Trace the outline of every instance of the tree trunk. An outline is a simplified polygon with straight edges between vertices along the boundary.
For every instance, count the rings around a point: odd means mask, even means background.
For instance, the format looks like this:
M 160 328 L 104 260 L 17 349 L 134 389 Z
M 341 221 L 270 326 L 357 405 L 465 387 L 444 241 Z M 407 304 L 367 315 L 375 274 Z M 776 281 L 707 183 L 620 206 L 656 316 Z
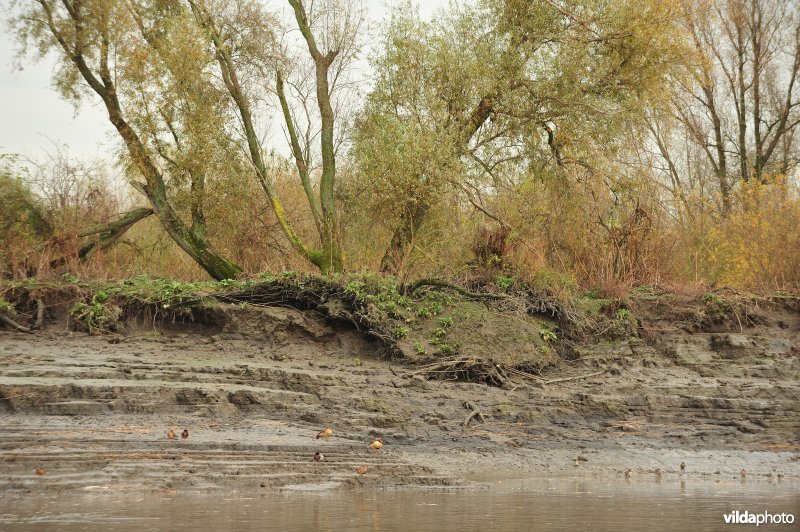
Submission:
M 425 203 L 418 203 L 411 205 L 407 205 L 402 214 L 399 225 L 396 227 L 391 240 L 382 258 L 380 268 L 381 273 L 390 273 L 397 274 L 401 270 L 409 249 L 413 241 L 414 236 L 418 228 L 421 224 L 429 209 L 429 205 Z
M 78 257 L 81 262 L 85 261 L 89 257 L 92 252 L 106 250 L 117 242 L 121 236 L 137 223 L 155 213 L 152 208 L 139 208 L 124 215 L 119 219 L 87 230 L 82 232 L 80 236 L 86 236 L 99 235 L 99 237 L 89 238 L 81 248 L 78 253 Z
M 133 181 L 132 185 L 148 197 L 156 214 L 170 237 L 200 266 L 215 280 L 235 279 L 243 270 L 233 262 L 227 260 L 212 247 L 205 238 L 199 236 L 184 224 L 167 200 L 165 194 L 159 192 L 158 186 L 154 192 L 148 185 L 141 184 Z
M 67 13 L 74 27 L 74 35 L 70 36 L 62 32 L 55 20 L 53 10 L 48 2 L 40 2 L 48 28 L 86 83 L 102 100 L 108 113 L 109 120 L 114 126 L 123 140 L 133 163 L 145 179 L 145 183 L 134 182 L 130 183 L 148 198 L 156 215 L 171 238 L 212 277 L 218 280 L 234 278 L 242 271 L 240 267 L 224 258 L 212 248 L 204 237 L 197 234 L 183 222 L 168 201 L 164 179 L 138 135 L 124 117 L 109 59 L 112 47 L 111 37 L 113 33 L 108 25 L 108 13 L 102 13 L 96 20 L 87 15 L 81 4 L 76 1 L 72 7 L 67 6 Z M 100 38 L 92 54 L 96 53 L 98 65 L 94 71 L 87 62 L 83 31 L 88 20 L 96 23 Z M 73 39 L 72 44 L 66 39 Z
M 296 20 L 315 65 L 315 79 L 316 97 L 321 120 L 320 144 L 322 159 L 322 171 L 319 187 L 319 203 L 322 215 L 321 254 L 325 263 L 317 265 L 323 273 L 338 272 L 343 269 L 340 242 L 339 226 L 334 197 L 334 186 L 336 174 L 336 163 L 334 143 L 334 128 L 335 116 L 331 101 L 331 91 L 329 81 L 329 68 L 339 53 L 339 50 L 331 50 L 324 54 L 319 49 L 309 23 L 302 0 L 288 0 L 294 11 Z
M 382 258 L 380 268 L 382 273 L 397 273 L 402 266 L 416 230 L 422 223 L 429 210 L 430 205 L 425 202 L 419 202 L 412 204 L 407 204 L 401 216 L 400 222 L 394 232 L 391 240 Z M 502 91 L 496 93 L 483 96 L 469 115 L 458 120 L 458 144 L 455 148 L 454 157 L 461 157 L 466 150 L 470 141 L 491 115 L 494 110 L 494 101 L 501 95 Z
M 105 250 L 114 245 L 122 236 L 126 232 L 138 222 L 155 213 L 152 208 L 138 208 L 122 216 L 120 219 L 93 227 L 83 231 L 77 236 L 82 237 L 88 237 L 77 253 L 79 261 L 83 262 L 88 259 L 93 252 Z M 66 263 L 66 257 L 61 257 L 50 262 L 50 268 L 58 268 Z
M 318 267 L 322 273 L 341 271 L 342 265 L 338 226 L 333 194 L 335 174 L 335 159 L 333 147 L 333 127 L 334 115 L 330 101 L 328 78 L 328 68 L 338 52 L 330 52 L 323 56 L 318 50 L 302 4 L 299 0 L 289 0 L 302 34 L 307 43 L 316 67 L 317 96 L 322 122 L 321 142 L 323 165 L 320 186 L 319 200 L 315 200 L 309 176 L 309 166 L 302 153 L 284 91 L 284 83 L 279 71 L 276 86 L 282 110 L 290 137 L 290 145 L 321 241 L 321 250 L 306 244 L 290 223 L 283 206 L 270 179 L 258 136 L 255 129 L 247 93 L 243 90 L 231 52 L 212 15 L 202 2 L 190 0 L 189 4 L 199 22 L 209 33 L 221 73 L 223 82 L 238 111 L 248 148 L 248 152 L 258 180 L 266 194 L 282 230 L 292 246 L 308 261 Z

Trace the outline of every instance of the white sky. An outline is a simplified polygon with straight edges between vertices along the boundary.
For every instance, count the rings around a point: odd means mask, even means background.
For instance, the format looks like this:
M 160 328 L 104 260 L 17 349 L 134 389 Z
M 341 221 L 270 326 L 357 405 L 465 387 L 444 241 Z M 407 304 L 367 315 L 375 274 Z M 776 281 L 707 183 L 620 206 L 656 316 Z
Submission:
M 6 28 L 3 16 L 3 29 L 0 33 L 0 153 L 18 153 L 35 159 L 44 151 L 52 151 L 53 143 L 69 146 L 68 152 L 74 156 L 88 159 L 105 158 L 116 141 L 107 116 L 97 100 L 85 101 L 77 112 L 72 105 L 61 98 L 52 86 L 51 76 L 54 66 L 51 60 L 28 65 L 23 71 L 14 71 L 13 66 L 13 57 L 16 46 Z M 391 0 L 365 0 L 371 20 L 381 21 L 388 11 L 387 6 L 393 4 Z M 437 7 L 446 5 L 449 0 L 417 0 L 422 18 L 429 18 Z M 0 0 L 0 13 L 8 13 L 10 0 Z

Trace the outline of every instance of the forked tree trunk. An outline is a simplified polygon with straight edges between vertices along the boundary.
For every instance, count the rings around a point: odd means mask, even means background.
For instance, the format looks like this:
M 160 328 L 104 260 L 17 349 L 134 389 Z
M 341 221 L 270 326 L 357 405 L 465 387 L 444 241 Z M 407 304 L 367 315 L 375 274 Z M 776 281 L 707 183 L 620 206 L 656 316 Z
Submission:
M 393 233 L 389 244 L 382 258 L 380 265 L 380 269 L 381 273 L 389 273 L 396 274 L 400 272 L 405 262 L 416 232 L 424 219 L 429 209 L 428 205 L 424 203 L 417 203 L 406 207 L 401 216 L 400 221 Z
M 147 197 L 154 212 L 171 238 L 199 265 L 213 278 L 219 280 L 234 278 L 242 271 L 240 267 L 225 258 L 210 246 L 204 235 L 199 235 L 183 222 L 168 200 L 163 177 L 138 135 L 125 119 L 118 96 L 115 78 L 110 65 L 112 29 L 108 26 L 110 17 L 108 12 L 88 13 L 82 3 L 69 4 L 65 2 L 67 16 L 73 27 L 73 34 L 65 32 L 55 18 L 53 5 L 48 2 L 40 1 L 44 20 L 50 32 L 70 59 L 85 82 L 102 100 L 108 113 L 109 120 L 114 126 L 123 140 L 132 162 L 145 179 L 145 183 L 132 182 L 133 186 Z M 87 63 L 85 30 L 88 23 L 94 23 L 99 34 L 99 42 L 93 43 L 97 48 L 89 53 L 96 53 L 98 65 L 95 71 Z

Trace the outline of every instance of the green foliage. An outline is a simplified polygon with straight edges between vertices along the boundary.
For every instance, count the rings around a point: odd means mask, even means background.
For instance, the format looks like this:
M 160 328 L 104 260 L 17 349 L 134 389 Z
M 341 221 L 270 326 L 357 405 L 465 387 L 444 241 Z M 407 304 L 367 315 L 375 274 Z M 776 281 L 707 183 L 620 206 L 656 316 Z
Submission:
M 338 180 L 335 193 L 346 203 L 344 216 L 333 216 L 333 186 L 321 187 L 331 158 L 320 159 L 318 141 L 330 142 L 316 130 L 312 62 L 305 46 L 284 45 L 282 17 L 265 2 L 208 2 L 206 15 L 198 17 L 186 2 L 89 2 L 82 11 L 60 2 L 16 2 L 11 23 L 25 52 L 57 58 L 52 81 L 64 97 L 75 102 L 101 101 L 82 77 L 104 80 L 120 104 L 119 114 L 142 142 L 120 160 L 130 179 L 166 193 L 157 202 L 164 222 L 183 220 L 167 234 L 196 231 L 203 255 L 222 244 L 250 274 L 263 267 L 304 269 L 302 249 L 291 258 L 272 251 L 305 238 L 323 248 L 344 233 L 362 253 L 347 257 L 351 270 L 375 268 L 389 240 L 405 226 L 411 250 L 402 265 L 404 279 L 433 275 L 454 279 L 471 263 L 471 236 L 485 217 L 468 205 L 511 221 L 507 256 L 484 256 L 491 271 L 515 272 L 493 279 L 500 291 L 522 284 L 559 296 L 573 295 L 579 286 L 602 285 L 612 299 L 634 284 L 668 278 L 659 267 L 685 281 L 790 290 L 798 286 L 798 191 L 794 165 L 799 127 L 790 115 L 786 127 L 761 132 L 771 155 L 759 153 L 748 113 L 748 139 L 735 140 L 730 90 L 720 68 L 732 65 L 736 54 L 714 53 L 730 48 L 728 28 L 748 27 L 753 16 L 738 2 L 728 2 L 708 14 L 677 0 L 558 1 L 486 0 L 459 2 L 425 21 L 410 2 L 400 2 L 391 14 L 372 57 L 373 81 L 354 121 L 342 146 L 350 146 L 347 180 Z M 70 227 L 66 238 L 53 238 L 52 205 L 35 192 L 21 167 L 6 155 L 0 173 L 0 269 L 19 277 L 47 261 L 35 256 L 44 240 L 66 247 L 81 227 Z M 313 112 L 291 107 L 312 175 L 305 189 L 297 179 L 294 157 L 272 157 L 269 175 L 251 179 L 257 156 L 274 150 L 247 132 L 214 47 L 227 46 L 252 109 L 274 105 L 276 68 L 285 74 L 289 96 L 308 96 Z M 764 23 L 747 30 L 775 37 L 765 41 L 763 77 L 753 73 L 753 53 L 743 58 L 754 81 L 746 90 L 750 102 L 760 89 L 767 123 L 782 124 L 776 103 L 791 79 L 794 16 L 771 16 L 792 2 L 779 0 L 765 7 Z M 345 291 L 376 316 L 417 315 L 421 318 L 440 315 L 448 304 L 425 301 L 422 308 L 397 293 L 395 283 L 363 276 L 343 279 Z M 105 278 L 144 270 L 191 280 L 198 272 L 146 242 L 133 238 L 126 256 Z M 310 28 L 327 47 L 333 34 L 349 42 L 359 41 L 341 21 L 355 13 L 342 7 L 309 17 Z M 196 296 L 195 288 L 160 286 L 130 297 L 170 305 Z M 692 156 L 672 157 L 678 168 L 652 157 L 638 158 L 642 145 L 662 151 L 660 139 L 677 150 L 688 141 Z M 696 99 L 700 89 L 716 94 L 725 137 L 714 141 L 710 104 Z M 284 207 L 263 218 L 264 198 L 252 199 L 258 186 L 276 189 Z M 693 102 L 680 124 L 672 121 L 675 87 Z M 342 50 L 332 67 L 339 75 L 356 51 Z M 719 180 L 712 168 L 723 167 L 714 157 L 729 157 L 728 174 Z M 346 75 L 328 88 L 330 94 L 351 84 Z M 313 211 L 324 195 L 325 224 Z M 331 225 L 330 239 L 315 234 L 320 225 Z M 263 113 L 256 113 L 255 132 L 264 131 Z M 164 240 L 162 228 L 153 222 L 153 239 Z M 225 279 L 217 288 L 236 289 L 240 284 Z M 724 311 L 725 304 L 708 303 L 709 313 Z M 212 41 L 213 27 L 223 28 L 224 38 Z M 593 288 L 586 296 L 597 301 L 601 292 Z M 660 265 L 663 257 L 675 257 L 674 264 Z
M 109 303 L 108 298 L 108 293 L 101 291 L 94 295 L 89 304 L 82 302 L 77 302 L 70 311 L 70 315 L 78 322 L 85 326 L 90 334 L 99 334 L 116 331 L 119 327 L 119 321 L 122 315 L 122 310 L 119 306 Z
M 434 330 L 434 334 L 437 338 L 441 338 L 445 336 L 447 333 L 447 331 L 443 328 L 438 328 Z
M 438 320 L 441 326 L 445 328 L 451 327 L 454 323 L 454 321 L 452 317 L 443 317 Z
M 510 288 L 515 284 L 516 280 L 512 277 L 504 276 L 499 274 L 495 279 L 496 284 L 500 289 L 505 291 Z
M 558 338 L 554 331 L 547 327 L 542 327 L 539 332 L 541 338 L 546 342 L 552 342 L 557 340 Z
M 600 289 L 596 287 L 592 287 L 585 295 L 585 297 L 589 299 L 596 300 L 600 299 L 602 298 L 602 294 Z
M 614 318 L 615 322 L 626 322 L 632 318 L 632 314 L 630 310 L 626 308 L 621 308 L 616 311 Z
M 627 308 L 619 308 L 614 315 L 613 322 L 616 327 L 624 328 L 629 324 L 633 323 L 633 319 L 631 310 Z
M 398 316 L 405 309 L 412 305 L 411 299 L 400 293 L 395 279 L 390 277 L 384 277 L 373 274 L 337 274 L 326 278 L 336 285 L 343 286 L 345 293 L 349 294 L 370 305 L 378 315 L 385 317 Z
M 10 317 L 16 316 L 16 308 L 12 303 L 1 297 L 0 298 L 0 313 L 4 314 Z
M 415 342 L 413 346 L 414 351 L 419 355 L 423 355 L 427 354 L 425 347 L 419 342 Z
M 441 343 L 443 344 L 439 344 L 438 348 L 440 353 L 444 355 L 449 356 L 455 354 L 457 350 L 454 346 L 450 345 L 451 344 Z
M 623 0 L 613 3 L 579 0 L 560 7 L 551 2 L 510 2 L 503 0 L 488 0 L 440 10 L 430 23 L 422 21 L 410 1 L 397 6 L 382 33 L 385 37 L 379 54 L 372 59 L 377 81 L 355 126 L 354 155 L 377 220 L 418 230 L 433 213 L 432 206 L 450 204 L 453 213 L 459 203 L 452 191 L 475 189 L 502 195 L 505 179 L 513 191 L 526 182 L 520 167 L 528 164 L 538 179 L 551 172 L 561 178 L 561 170 L 554 170 L 554 160 L 567 156 L 576 161 L 592 161 L 591 175 L 598 175 L 595 162 L 612 160 L 632 132 L 645 130 L 640 114 L 649 99 L 660 99 L 670 88 L 668 72 L 682 54 L 680 30 L 672 2 Z M 470 144 L 479 133 L 481 141 L 474 150 Z M 415 241 L 424 240 L 425 234 L 415 234 Z M 563 284 L 546 282 L 548 289 Z
M 26 180 L 27 175 L 24 169 L 18 168 L 16 157 L 6 154 L 0 154 L 0 273 L 5 277 L 11 277 L 18 273 L 14 270 L 31 254 L 36 244 L 51 236 L 53 231 L 44 203 L 33 192 Z
M 531 288 L 538 291 L 547 292 L 559 296 L 563 295 L 570 296 L 575 293 L 578 286 L 576 281 L 573 276 L 566 272 L 547 267 L 543 267 L 534 272 L 530 281 Z
M 354 295 L 359 296 L 363 296 L 367 294 L 365 290 L 367 285 L 364 281 L 359 280 L 355 280 L 350 282 L 345 285 L 345 291 Z
M 705 311 L 708 316 L 712 318 L 723 318 L 730 313 L 733 307 L 730 302 L 723 297 L 719 295 L 711 293 L 707 293 L 703 295 L 702 300 L 705 305 Z
M 724 298 L 718 295 L 711 293 L 706 293 L 701 297 L 702 302 L 707 306 L 722 306 L 727 304 Z
M 408 328 L 403 326 L 398 325 L 395 329 L 394 333 L 394 337 L 397 339 L 401 339 L 405 337 L 408 332 Z
M 35 195 L 30 186 L 26 169 L 17 167 L 17 157 L 7 154 L 0 154 L 0 235 L 9 235 L 12 228 L 17 232 L 22 231 L 32 236 L 48 234 L 52 231 L 42 200 Z
M 183 309 L 184 303 L 197 303 L 205 301 L 212 292 L 240 289 L 252 285 L 251 281 L 226 280 L 218 282 L 211 281 L 191 282 L 186 283 L 172 280 L 152 278 L 145 276 L 136 276 L 119 283 L 100 282 L 78 283 L 81 288 L 91 294 L 90 302 L 77 302 L 69 313 L 90 332 L 94 334 L 115 331 L 118 327 L 125 308 L 134 309 L 154 305 L 174 313 L 189 312 Z
M 103 286 L 102 291 L 110 295 L 117 296 L 125 300 L 146 304 L 158 304 L 164 308 L 169 308 L 188 301 L 196 301 L 202 299 L 204 295 L 220 289 L 243 288 L 247 283 L 230 280 L 218 282 L 208 281 L 186 283 L 167 279 L 152 278 L 145 276 L 137 276 L 126 280 L 122 283 Z

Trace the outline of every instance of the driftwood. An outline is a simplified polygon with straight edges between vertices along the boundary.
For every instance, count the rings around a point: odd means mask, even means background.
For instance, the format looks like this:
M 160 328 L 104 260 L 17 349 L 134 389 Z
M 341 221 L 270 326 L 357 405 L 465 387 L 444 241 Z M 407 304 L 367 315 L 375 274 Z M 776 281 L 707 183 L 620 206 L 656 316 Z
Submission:
M 596 376 L 602 375 L 608 371 L 608 368 L 600 371 L 582 375 L 555 379 L 543 381 L 544 385 L 564 382 L 578 380 L 586 378 L 590 378 Z
M 464 405 L 468 409 L 472 411 L 467 417 L 463 424 L 464 427 L 468 427 L 473 418 L 480 418 L 481 423 L 485 423 L 485 418 L 483 414 L 474 406 L 474 404 L 469 401 L 465 401 Z
M 444 359 L 402 374 L 406 377 L 421 375 L 429 379 L 464 381 L 469 382 L 480 382 L 494 386 L 505 386 L 510 376 L 517 376 L 536 381 L 542 385 L 554 384 L 594 377 L 606 373 L 608 369 L 581 375 L 552 379 L 548 380 L 542 377 L 510 367 L 506 367 L 488 360 L 465 357 Z M 467 425 L 471 418 L 466 421 Z
M 472 419 L 476 417 L 479 417 L 483 423 L 484 419 L 482 413 L 479 411 L 475 410 L 470 413 L 466 419 L 463 424 L 464 427 L 468 427 Z
M 507 372 L 513 375 L 518 376 L 539 382 L 541 385 L 545 385 L 571 381 L 583 379 L 601 375 L 607 372 L 608 369 L 586 374 L 575 376 L 553 379 L 548 380 L 542 377 L 525 372 L 512 368 L 506 368 Z
M 21 332 L 28 333 L 32 333 L 36 330 L 40 329 L 43 323 L 45 307 L 41 299 L 33 299 L 37 307 L 35 321 L 30 327 L 23 326 L 5 314 L 0 313 L 0 321 Z
M 32 329 L 21 325 L 16 322 L 10 318 L 0 313 L 0 320 L 15 329 L 21 332 L 28 333 L 33 333 Z
M 508 373 L 525 378 L 532 380 L 539 381 L 546 381 L 543 377 L 526 372 L 513 368 L 505 368 Z

